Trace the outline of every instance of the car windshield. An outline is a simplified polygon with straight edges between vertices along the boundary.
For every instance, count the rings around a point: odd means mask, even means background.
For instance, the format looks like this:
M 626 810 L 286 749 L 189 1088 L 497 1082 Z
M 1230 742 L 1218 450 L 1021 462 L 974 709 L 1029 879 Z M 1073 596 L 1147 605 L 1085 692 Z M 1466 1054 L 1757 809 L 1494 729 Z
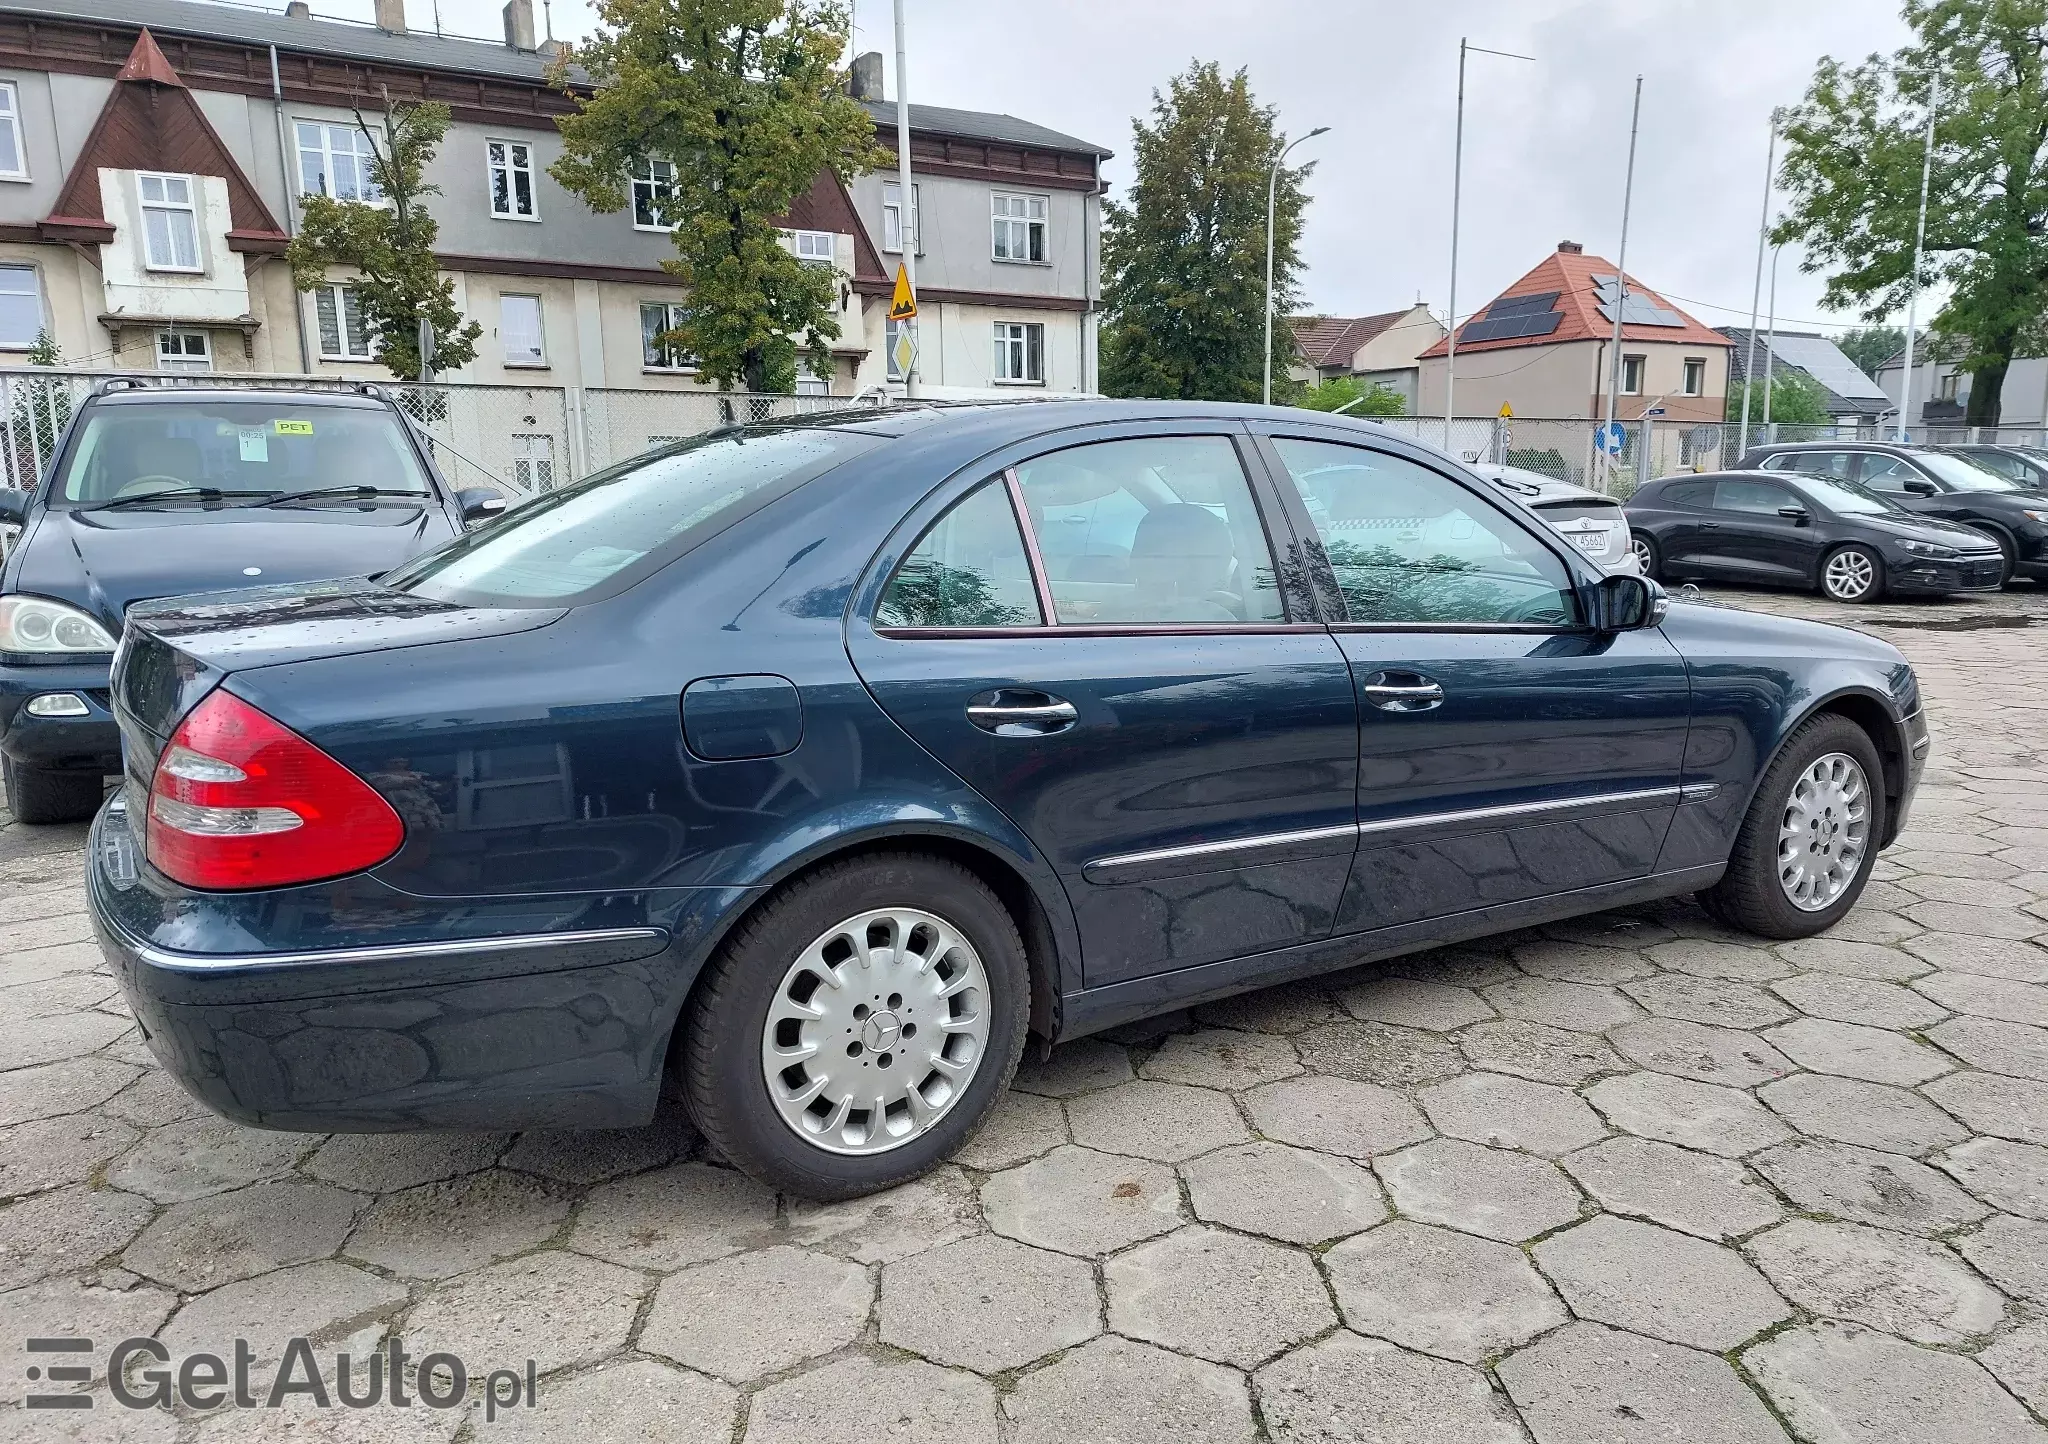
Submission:
M 2018 482 L 1999 474 L 1976 462 L 1957 455 L 1930 451 L 1916 453 L 1913 459 L 1939 478 L 1959 490 L 2009 492 L 2027 489 Z
M 1795 472 L 1783 478 L 1808 499 L 1838 515 L 1871 515 L 1896 513 L 1904 510 L 1859 484 L 1836 477 Z
M 556 606 L 591 600 L 623 589 L 753 510 L 880 442 L 866 434 L 820 428 L 713 432 L 642 456 L 533 501 L 384 577 L 384 584 L 402 591 L 468 606 Z
M 146 508 L 153 493 L 168 493 L 161 505 L 201 505 L 203 490 L 256 499 L 331 487 L 358 487 L 423 496 L 431 493 L 428 479 L 396 415 L 383 407 L 295 404 L 289 397 L 227 400 L 199 399 L 90 406 L 51 495 L 57 501 L 93 505 L 119 501 L 130 509 Z

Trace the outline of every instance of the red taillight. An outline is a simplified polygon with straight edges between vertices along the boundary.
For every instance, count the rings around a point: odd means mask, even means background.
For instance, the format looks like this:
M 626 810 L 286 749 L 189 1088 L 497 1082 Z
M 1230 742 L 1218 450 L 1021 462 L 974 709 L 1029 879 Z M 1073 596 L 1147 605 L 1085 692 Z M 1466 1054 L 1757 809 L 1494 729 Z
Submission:
M 152 782 L 145 851 L 153 866 L 180 883 L 203 889 L 269 888 L 310 882 L 363 870 L 390 857 L 404 840 L 404 826 L 394 811 L 368 784 L 302 737 L 235 696 L 217 689 L 186 717 L 159 758 Z

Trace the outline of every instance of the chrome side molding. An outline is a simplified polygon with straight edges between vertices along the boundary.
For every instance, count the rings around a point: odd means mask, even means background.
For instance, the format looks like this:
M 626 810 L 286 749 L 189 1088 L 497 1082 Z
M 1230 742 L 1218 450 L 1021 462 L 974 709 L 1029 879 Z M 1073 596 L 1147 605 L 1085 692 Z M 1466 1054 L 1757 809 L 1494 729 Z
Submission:
M 667 944 L 668 931 L 649 927 L 588 930 L 548 934 L 533 934 L 288 953 L 236 954 L 197 954 L 163 949 L 123 934 L 119 941 L 142 962 L 153 967 L 188 973 L 216 973 L 240 970 L 424 961 L 565 947 L 610 944 Z

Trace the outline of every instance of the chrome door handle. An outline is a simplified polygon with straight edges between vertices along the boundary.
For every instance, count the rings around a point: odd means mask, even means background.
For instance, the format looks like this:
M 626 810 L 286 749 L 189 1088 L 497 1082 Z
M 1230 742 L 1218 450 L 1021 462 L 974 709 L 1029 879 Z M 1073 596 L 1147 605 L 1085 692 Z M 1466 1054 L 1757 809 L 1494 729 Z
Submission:
M 1002 688 L 971 697 L 966 708 L 966 716 L 971 725 L 1000 737 L 1033 737 L 1050 735 L 1071 728 L 1078 719 L 1078 712 L 1073 704 L 1064 699 L 1036 689 L 1018 688 Z
M 1433 709 L 1444 701 L 1445 693 L 1439 683 L 1415 673 L 1396 673 L 1380 672 L 1369 677 L 1361 690 L 1369 704 L 1384 710 L 1399 712 L 1413 712 Z
M 985 705 L 968 707 L 967 714 L 970 719 L 978 723 L 1075 721 L 1079 715 L 1071 703 L 1060 701 L 1041 705 Z

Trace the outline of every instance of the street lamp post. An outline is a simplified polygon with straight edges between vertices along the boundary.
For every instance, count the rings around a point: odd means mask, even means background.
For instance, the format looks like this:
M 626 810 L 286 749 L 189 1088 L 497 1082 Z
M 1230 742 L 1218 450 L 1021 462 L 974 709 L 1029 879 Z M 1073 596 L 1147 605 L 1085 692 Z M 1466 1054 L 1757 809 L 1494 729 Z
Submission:
M 1446 311 L 1447 339 L 1444 451 L 1453 451 L 1453 429 L 1456 351 L 1458 326 L 1455 308 L 1461 211 L 1462 171 L 1462 150 L 1467 55 L 1472 52 L 1529 61 L 1534 57 L 1469 45 L 1468 40 L 1461 37 L 1459 56 L 1454 153 L 1450 254 L 1449 294 Z
M 1910 411 L 1913 389 L 1914 345 L 1919 295 L 1936 120 L 1940 103 L 1940 77 L 1937 72 L 1931 79 L 1923 157 L 1923 162 L 1904 347 L 1899 409 L 1894 438 L 1901 442 L 1908 440 L 1911 426 Z
M 1266 226 L 1264 361 L 1262 399 L 1264 404 L 1271 405 L 1272 383 L 1272 349 L 1274 306 L 1273 295 L 1275 204 L 1278 171 L 1282 168 L 1286 156 L 1295 146 L 1327 133 L 1330 127 L 1321 126 L 1285 146 L 1270 169 Z

